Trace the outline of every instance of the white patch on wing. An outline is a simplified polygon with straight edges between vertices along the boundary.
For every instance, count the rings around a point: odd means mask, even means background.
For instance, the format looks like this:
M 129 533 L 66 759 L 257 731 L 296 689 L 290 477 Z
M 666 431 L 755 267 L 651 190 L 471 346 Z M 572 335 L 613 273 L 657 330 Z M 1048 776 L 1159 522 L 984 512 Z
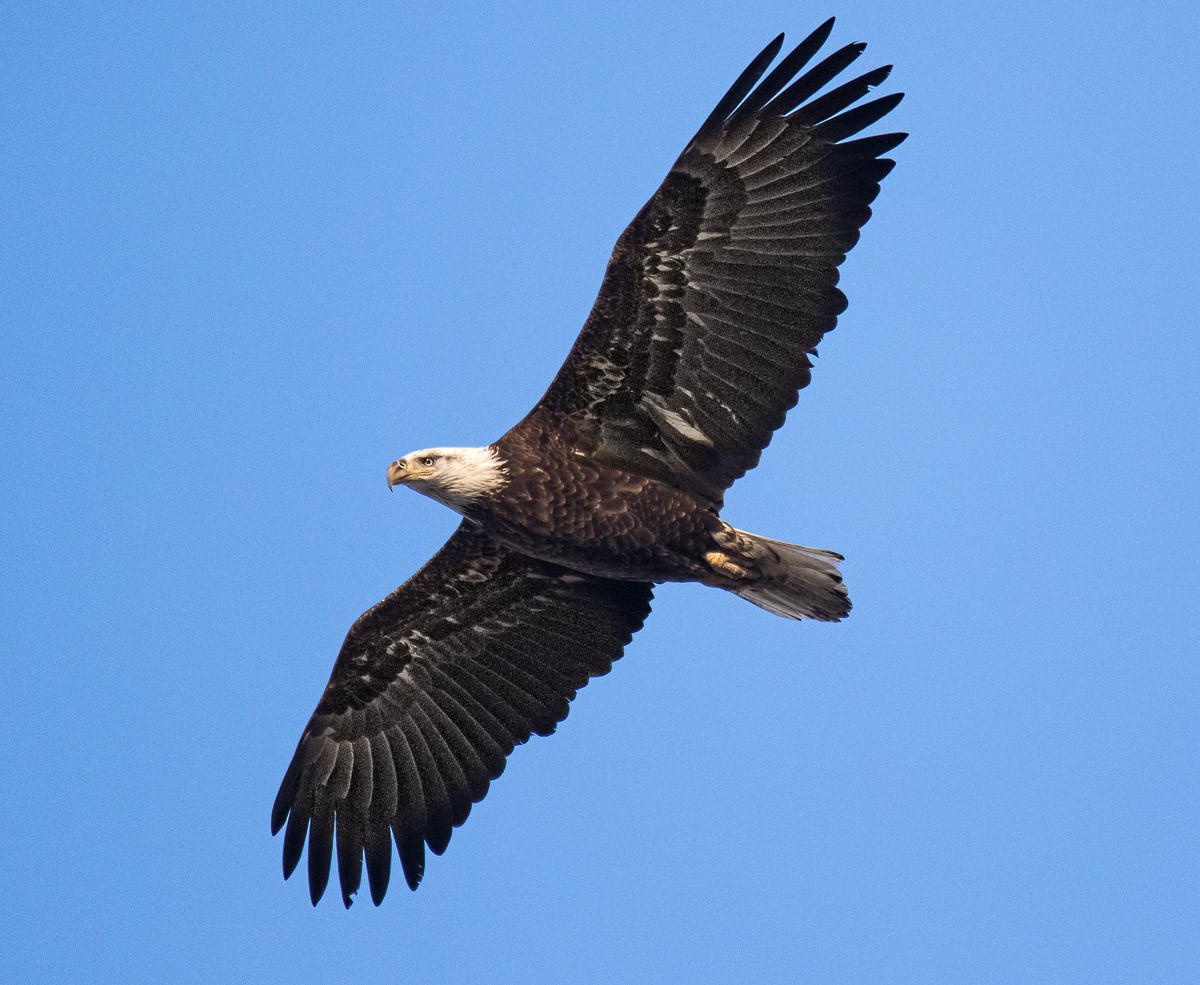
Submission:
M 671 432 L 693 443 L 712 448 L 714 442 L 693 424 L 685 419 L 682 414 L 667 407 L 664 401 L 656 394 L 648 393 L 642 396 L 642 403 L 660 428 Z
M 531 571 L 524 574 L 527 579 L 538 581 L 554 581 L 566 584 L 574 584 L 583 582 L 586 578 L 581 575 L 568 574 L 564 573 L 540 573 L 535 571 Z M 537 601 L 544 603 L 547 601 L 543 596 L 537 595 L 531 597 L 530 602 Z
M 594 353 L 587 360 L 587 366 L 600 377 L 596 384 L 601 384 L 609 392 L 615 392 L 623 384 L 626 372 L 601 353 Z

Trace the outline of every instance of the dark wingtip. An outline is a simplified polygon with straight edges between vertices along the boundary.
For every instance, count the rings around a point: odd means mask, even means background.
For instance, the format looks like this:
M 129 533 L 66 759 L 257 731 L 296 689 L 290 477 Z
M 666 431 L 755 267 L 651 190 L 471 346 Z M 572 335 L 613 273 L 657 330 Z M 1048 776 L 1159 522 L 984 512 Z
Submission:
M 294 800 L 299 771 L 297 761 L 295 756 L 289 765 L 273 803 L 271 818 L 271 836 L 277 835 L 287 820 L 291 811 Z
M 418 834 L 407 832 L 401 827 L 393 826 L 392 831 L 405 880 L 410 890 L 416 891 L 423 877 L 425 865 L 425 842 Z
M 310 898 L 311 902 L 314 907 L 319 903 L 325 892 L 328 884 L 328 871 L 323 879 L 319 873 L 315 872 L 311 863 L 312 856 L 310 848 L 309 884 Z
M 873 88 L 879 85 L 889 77 L 894 68 L 894 64 L 886 64 L 864 75 L 864 79 L 869 86 Z
M 302 857 L 308 829 L 308 818 L 301 819 L 299 814 L 294 809 L 289 816 L 284 838 L 282 858 L 284 879 L 288 879 L 297 867 Z
M 721 127 L 731 114 L 751 91 L 778 55 L 783 45 L 785 35 L 781 33 L 772 40 L 749 64 L 721 99 L 689 143 L 689 147 Z
M 332 862 L 330 851 L 332 846 L 326 843 L 331 833 L 321 827 L 310 831 L 308 854 L 308 870 L 310 897 L 314 906 L 323 896 L 327 888 L 331 874 Z M 313 826 L 317 825 L 319 819 L 314 817 Z
M 823 46 L 832 31 L 833 19 L 831 18 L 807 36 L 779 62 L 746 97 L 728 119 L 729 126 L 736 126 L 746 119 L 757 115 L 764 106 L 780 93 Z
M 767 111 L 781 115 L 787 115 L 816 93 L 860 57 L 866 47 L 865 43 L 859 42 L 845 45 L 829 55 L 793 81 L 767 104 Z
M 836 16 L 831 16 L 810 33 L 808 37 L 801 42 L 801 45 L 814 45 L 814 52 L 822 47 L 831 35 L 836 20 Z
M 369 890 L 373 904 L 377 907 L 381 904 L 386 894 L 391 877 L 392 849 L 391 833 L 385 822 L 370 827 L 366 856 L 366 864 Z
M 448 827 L 443 830 L 431 830 L 426 835 L 426 843 L 435 856 L 442 856 L 448 848 L 451 838 L 453 829 Z
M 415 892 L 418 888 L 422 880 L 424 872 L 423 860 L 420 867 L 407 865 L 402 865 L 404 875 L 406 884 L 410 890 Z

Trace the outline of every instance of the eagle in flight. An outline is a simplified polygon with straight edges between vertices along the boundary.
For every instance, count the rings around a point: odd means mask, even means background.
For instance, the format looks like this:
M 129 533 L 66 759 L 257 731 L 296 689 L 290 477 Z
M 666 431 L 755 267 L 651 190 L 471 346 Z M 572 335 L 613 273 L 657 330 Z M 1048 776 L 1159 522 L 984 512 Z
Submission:
M 310 895 L 314 905 L 326 890 L 335 848 L 344 905 L 360 889 L 364 860 L 372 899 L 378 906 L 389 884 L 394 841 L 407 884 L 414 890 L 424 874 L 426 846 L 439 856 L 519 743 L 554 732 L 579 688 L 608 670 L 649 614 L 654 582 L 695 582 L 729 591 L 781 617 L 838 621 L 851 610 L 833 552 L 785 543 L 735 529 L 721 518 L 724 492 L 752 467 L 809 380 L 815 347 L 847 305 L 837 285 L 839 265 L 856 242 L 903 133 L 856 137 L 897 106 L 901 93 L 854 105 L 890 74 L 886 65 L 816 95 L 862 54 L 865 44 L 849 44 L 804 70 L 832 32 L 830 18 L 767 72 L 783 46 L 782 34 L 754 59 L 714 109 L 615 246 L 594 306 L 558 375 L 528 415 L 490 446 L 413 451 L 389 465 L 386 479 L 442 502 L 464 518 L 454 535 L 411 579 L 360 617 L 345 639 L 324 692 L 299 741 L 273 806 L 272 832 L 282 829 L 285 878 L 299 865 L 307 838 Z

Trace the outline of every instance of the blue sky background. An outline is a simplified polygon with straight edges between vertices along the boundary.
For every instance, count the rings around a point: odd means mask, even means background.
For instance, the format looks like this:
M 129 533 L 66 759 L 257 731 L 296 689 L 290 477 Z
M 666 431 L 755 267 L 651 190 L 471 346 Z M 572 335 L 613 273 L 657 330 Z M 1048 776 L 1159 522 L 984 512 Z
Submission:
M 1 369 L 3 800 L 0 806 L 0 971 L 30 981 L 814 982 L 1154 983 L 1199 981 L 1198 536 L 1197 15 L 1193 4 L 839 2 L 835 7 L 743 0 L 735 4 L 211 4 L 183 9 L 144 3 L 8 5 L 0 47 Z M 275 789 L 351 620 L 420 566 L 456 524 L 435 503 L 385 490 L 385 464 L 417 445 L 486 443 L 512 424 L 542 392 L 587 313 L 613 242 L 739 69 L 779 30 L 796 40 L 833 12 L 836 43 L 870 40 L 863 68 L 895 61 L 890 88 L 909 92 L 891 121 L 913 133 L 842 278 L 852 306 L 824 345 L 815 380 L 756 472 L 734 489 L 726 514 L 742 528 L 842 551 L 856 612 L 840 626 L 786 623 L 717 592 L 672 585 L 616 670 L 585 689 L 557 736 L 522 747 L 415 895 L 396 881 L 383 907 L 310 904 L 301 878 L 285 884 L 267 820 Z

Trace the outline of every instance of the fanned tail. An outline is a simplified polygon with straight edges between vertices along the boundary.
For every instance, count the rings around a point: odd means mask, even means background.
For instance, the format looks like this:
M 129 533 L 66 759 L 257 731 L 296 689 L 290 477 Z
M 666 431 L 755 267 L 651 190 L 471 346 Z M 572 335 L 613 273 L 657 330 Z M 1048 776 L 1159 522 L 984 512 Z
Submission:
M 743 587 L 732 587 L 728 589 L 742 598 L 772 613 L 791 619 L 809 618 L 824 621 L 839 621 L 848 615 L 852 607 L 836 564 L 844 558 L 835 552 L 778 541 L 736 529 L 740 549 L 756 562 L 761 576 Z

